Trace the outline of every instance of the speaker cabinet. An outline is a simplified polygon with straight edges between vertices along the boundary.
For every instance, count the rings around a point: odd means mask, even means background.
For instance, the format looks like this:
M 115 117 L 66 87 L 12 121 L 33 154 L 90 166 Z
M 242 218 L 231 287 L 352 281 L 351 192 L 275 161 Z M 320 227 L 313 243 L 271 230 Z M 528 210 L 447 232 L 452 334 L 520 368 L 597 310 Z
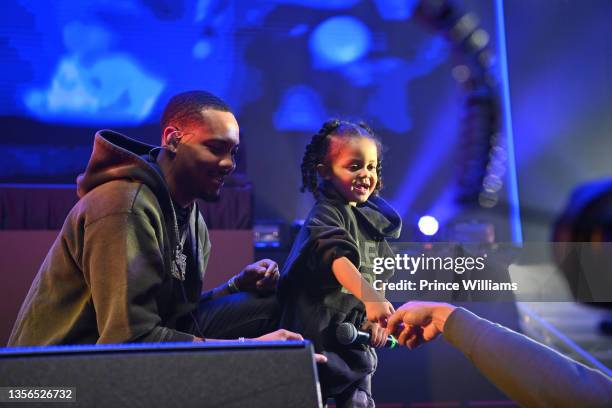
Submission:
M 22 348 L 0 350 L 0 387 L 2 391 L 1 405 L 8 401 L 8 388 L 38 387 L 73 388 L 76 404 L 67 402 L 61 406 L 77 407 L 260 407 L 321 407 L 320 391 L 312 346 L 309 342 L 293 342 L 246 342 L 189 344 L 185 343 L 97 346 Z M 47 401 L 36 405 L 55 406 L 56 402 Z M 32 406 L 30 402 L 16 406 Z

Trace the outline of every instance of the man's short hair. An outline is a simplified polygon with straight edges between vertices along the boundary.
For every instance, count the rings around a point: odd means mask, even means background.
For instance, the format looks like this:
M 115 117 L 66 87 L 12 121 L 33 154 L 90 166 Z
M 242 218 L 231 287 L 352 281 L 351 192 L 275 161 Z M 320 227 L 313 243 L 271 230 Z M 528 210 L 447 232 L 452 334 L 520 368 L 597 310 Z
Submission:
M 172 97 L 165 107 L 160 123 L 162 131 L 169 125 L 194 121 L 202 119 L 201 112 L 205 109 L 212 109 L 225 112 L 232 112 L 229 106 L 220 98 L 207 91 L 196 90 L 180 93 Z

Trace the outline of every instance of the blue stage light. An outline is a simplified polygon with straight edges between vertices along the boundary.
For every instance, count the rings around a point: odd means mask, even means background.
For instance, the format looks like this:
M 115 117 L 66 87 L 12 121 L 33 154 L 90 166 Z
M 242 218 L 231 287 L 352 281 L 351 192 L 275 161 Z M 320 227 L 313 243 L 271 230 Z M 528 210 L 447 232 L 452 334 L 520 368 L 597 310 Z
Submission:
M 326 118 L 326 114 L 321 96 L 311 87 L 304 85 L 297 85 L 286 90 L 282 98 L 278 108 L 274 116 L 274 124 L 276 129 L 282 131 L 298 131 L 310 132 L 322 123 Z
M 202 39 L 195 43 L 192 50 L 192 54 L 195 59 L 201 59 L 199 60 L 205 59 L 209 56 L 212 51 L 212 46 L 211 42 L 206 39 Z
M 304 34 L 308 31 L 309 27 L 307 24 L 297 24 L 297 25 L 291 28 L 288 33 L 290 37 L 296 37 L 300 36 Z
M 50 122 L 63 122 L 82 123 L 103 122 L 109 124 L 141 124 L 148 116 L 165 86 L 164 82 L 146 73 L 137 61 L 123 53 L 106 54 L 89 64 L 84 64 L 77 56 L 67 56 L 60 60 L 50 84 L 47 88 L 31 88 L 24 95 L 25 106 L 35 116 Z
M 356 5 L 361 0 L 275 0 L 270 3 L 286 4 L 290 4 L 297 5 L 314 9 L 338 10 L 343 9 L 348 9 Z
M 415 8 L 418 4 L 418 0 L 375 0 L 375 4 L 381 17 L 386 20 L 405 20 L 411 17 Z
M 309 44 L 313 60 L 313 66 L 320 68 L 332 68 L 350 63 L 358 60 L 364 56 L 370 49 L 372 45 L 372 35 L 368 27 L 356 18 L 348 16 L 338 16 L 327 19 L 316 27 L 310 38 Z

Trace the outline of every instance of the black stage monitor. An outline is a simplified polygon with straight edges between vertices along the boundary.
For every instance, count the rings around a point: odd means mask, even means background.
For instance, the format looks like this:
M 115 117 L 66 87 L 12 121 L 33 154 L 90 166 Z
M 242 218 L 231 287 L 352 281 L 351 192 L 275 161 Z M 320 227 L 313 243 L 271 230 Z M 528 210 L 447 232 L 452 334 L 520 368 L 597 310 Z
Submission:
M 0 350 L 0 407 L 11 401 L 38 401 L 37 406 L 98 407 L 291 407 L 321 407 L 320 392 L 312 346 L 309 342 L 283 342 L 205 343 L 201 344 L 183 343 L 98 346 L 18 348 Z M 31 402 L 15 406 L 32 406 Z

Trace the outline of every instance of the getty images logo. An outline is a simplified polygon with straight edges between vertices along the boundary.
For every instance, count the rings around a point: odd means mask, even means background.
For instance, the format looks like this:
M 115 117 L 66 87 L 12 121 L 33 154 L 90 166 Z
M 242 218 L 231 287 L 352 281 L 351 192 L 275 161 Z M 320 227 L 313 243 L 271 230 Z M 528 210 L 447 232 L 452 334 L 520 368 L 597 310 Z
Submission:
M 418 256 L 410 256 L 406 254 L 398 254 L 394 257 L 374 257 L 373 270 L 374 274 L 383 274 L 385 270 L 406 271 L 412 275 L 421 270 L 426 271 L 439 270 L 452 271 L 458 274 L 462 274 L 467 271 L 471 271 L 475 270 L 480 271 L 485 268 L 485 262 L 487 255 L 485 254 L 479 257 L 453 257 L 425 256 L 425 253 Z

